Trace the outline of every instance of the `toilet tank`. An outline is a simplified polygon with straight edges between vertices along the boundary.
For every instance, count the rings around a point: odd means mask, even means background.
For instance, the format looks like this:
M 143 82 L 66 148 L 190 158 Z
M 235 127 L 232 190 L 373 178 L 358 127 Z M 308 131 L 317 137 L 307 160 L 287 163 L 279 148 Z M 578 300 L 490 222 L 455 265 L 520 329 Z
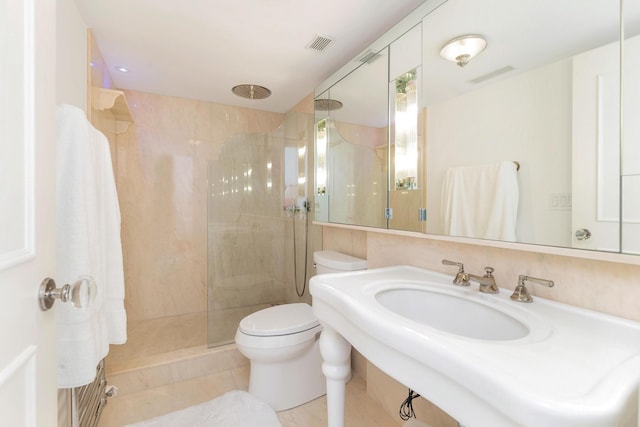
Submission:
M 319 251 L 314 253 L 314 264 L 316 268 L 316 274 L 332 273 L 349 271 L 362 270 L 367 269 L 367 260 L 333 251 Z

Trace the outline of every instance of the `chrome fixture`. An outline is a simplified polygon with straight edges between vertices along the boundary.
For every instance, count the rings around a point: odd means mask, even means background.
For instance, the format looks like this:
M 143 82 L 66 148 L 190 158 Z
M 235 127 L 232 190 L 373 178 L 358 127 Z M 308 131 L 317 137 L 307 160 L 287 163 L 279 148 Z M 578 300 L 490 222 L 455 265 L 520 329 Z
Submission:
M 322 98 L 314 100 L 314 106 L 316 110 L 321 111 L 332 111 L 337 110 L 343 107 L 343 103 L 337 100 L 325 98 Z
M 471 274 L 467 274 L 468 278 L 479 283 L 480 284 L 479 291 L 483 293 L 488 293 L 493 294 L 498 293 L 498 288 L 496 284 L 494 276 L 491 274 L 494 272 L 494 268 L 487 266 L 485 269 L 485 276 L 479 276 Z
M 456 62 L 458 66 L 463 67 L 467 65 L 470 59 L 482 52 L 487 47 L 487 42 L 482 36 L 472 34 L 457 37 L 447 42 L 440 51 L 440 55 L 444 58 Z
M 575 235 L 576 239 L 580 241 L 584 240 L 588 240 L 591 236 L 591 231 L 585 228 L 581 228 L 581 229 L 576 230 Z
M 56 299 L 60 299 L 63 302 L 70 302 L 74 307 L 82 309 L 86 308 L 95 298 L 96 290 L 96 284 L 94 280 L 91 276 L 81 276 L 78 280 L 71 285 L 67 284 L 58 289 L 55 282 L 52 278 L 46 278 L 41 282 L 38 295 L 39 304 L 42 311 L 47 311 L 52 307 Z
M 519 275 L 518 284 L 511 296 L 511 299 L 518 302 L 522 302 L 529 303 L 533 302 L 533 298 L 530 295 L 526 286 L 525 282 L 528 281 L 550 287 L 554 287 L 554 282 L 550 280 L 537 278 L 524 275 Z
M 446 265 L 450 265 L 457 266 L 459 270 L 454 279 L 453 284 L 461 286 L 470 286 L 469 275 L 464 271 L 464 267 L 463 263 L 443 259 L 442 264 Z
M 249 99 L 263 99 L 269 97 L 272 91 L 265 87 L 259 85 L 249 84 L 242 84 L 233 87 L 232 92 L 238 96 Z

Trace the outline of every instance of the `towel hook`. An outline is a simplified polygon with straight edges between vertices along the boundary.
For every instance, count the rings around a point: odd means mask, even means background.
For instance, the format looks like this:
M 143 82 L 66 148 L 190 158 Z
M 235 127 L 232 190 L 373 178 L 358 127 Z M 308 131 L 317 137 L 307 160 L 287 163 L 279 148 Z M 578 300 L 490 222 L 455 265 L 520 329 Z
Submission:
M 66 284 L 58 289 L 54 280 L 48 277 L 43 280 L 40 285 L 38 296 L 40 307 L 42 311 L 48 311 L 54 304 L 56 299 L 60 299 L 63 302 L 71 302 L 72 306 L 82 309 L 87 307 L 95 299 L 96 287 L 95 280 L 90 276 L 80 276 L 72 285 Z

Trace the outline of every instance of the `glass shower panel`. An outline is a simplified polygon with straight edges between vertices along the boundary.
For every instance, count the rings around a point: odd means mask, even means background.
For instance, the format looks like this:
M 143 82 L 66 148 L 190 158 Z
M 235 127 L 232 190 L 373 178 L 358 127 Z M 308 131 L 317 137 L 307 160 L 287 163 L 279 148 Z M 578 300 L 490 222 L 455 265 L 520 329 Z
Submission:
M 208 345 L 213 346 L 234 342 L 234 336 L 240 320 L 248 314 L 285 300 L 285 237 L 286 216 L 283 209 L 284 191 L 284 145 L 283 129 L 279 129 L 270 134 L 251 134 L 237 135 L 225 143 L 217 158 L 209 163 L 208 232 Z

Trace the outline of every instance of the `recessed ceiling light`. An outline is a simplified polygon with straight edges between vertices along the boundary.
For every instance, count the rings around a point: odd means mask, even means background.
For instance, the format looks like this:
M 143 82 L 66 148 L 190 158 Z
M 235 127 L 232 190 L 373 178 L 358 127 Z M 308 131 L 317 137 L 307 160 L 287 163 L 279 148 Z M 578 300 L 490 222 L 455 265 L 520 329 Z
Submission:
M 124 73 L 128 73 L 129 71 L 129 69 L 123 66 L 115 66 L 114 68 L 118 71 Z

